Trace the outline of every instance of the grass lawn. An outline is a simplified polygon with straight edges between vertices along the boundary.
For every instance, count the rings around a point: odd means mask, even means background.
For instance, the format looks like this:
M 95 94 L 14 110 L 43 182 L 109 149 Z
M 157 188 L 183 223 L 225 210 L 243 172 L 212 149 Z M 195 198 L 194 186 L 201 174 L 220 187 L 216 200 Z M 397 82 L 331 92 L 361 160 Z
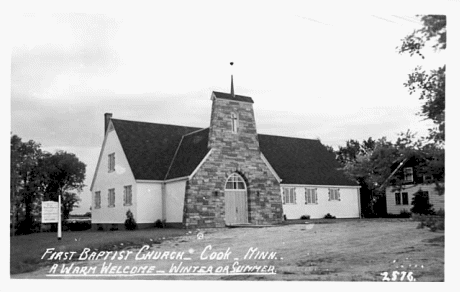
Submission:
M 85 248 L 104 250 L 116 250 L 128 247 L 140 247 L 146 244 L 150 244 L 160 243 L 164 240 L 174 237 L 185 235 L 188 231 L 181 229 L 144 229 L 146 230 L 124 231 L 93 231 L 63 232 L 61 241 L 57 241 L 57 234 L 54 232 L 37 233 L 28 235 L 21 235 L 10 238 L 10 274 L 16 274 L 30 272 L 36 270 L 47 263 L 40 260 L 47 248 L 55 248 L 56 251 L 81 251 Z
M 189 258 L 183 264 L 187 266 L 204 266 L 209 267 L 241 265 L 273 265 L 277 273 L 265 275 L 252 274 L 194 275 L 156 275 L 147 277 L 140 275 L 123 279 L 188 280 L 236 280 L 321 281 L 385 281 L 385 272 L 391 278 L 394 273 L 399 273 L 399 277 L 389 281 L 408 281 L 400 276 L 411 273 L 418 282 L 444 281 L 444 231 L 431 232 L 427 228 L 417 229 L 418 222 L 410 219 L 361 219 L 337 220 L 302 220 L 298 222 L 292 221 L 280 226 L 260 228 L 233 228 L 205 229 L 204 236 L 200 238 L 183 229 L 155 229 L 134 231 L 82 232 L 67 232 L 63 234 L 63 240 L 57 241 L 55 233 L 34 234 L 12 238 L 11 267 L 12 278 L 34 279 L 46 279 L 52 263 L 62 263 L 62 261 L 48 261 L 48 268 L 40 259 L 47 248 L 53 247 L 60 251 L 80 251 L 85 247 L 107 251 L 138 247 L 147 244 L 153 247 L 155 252 L 185 252 Z M 152 265 L 159 271 L 170 271 L 172 264 L 178 264 L 180 260 L 157 259 L 137 260 L 133 257 L 123 261 L 113 260 L 101 260 L 72 262 L 78 267 L 94 267 L 98 272 L 105 263 L 133 267 Z M 232 256 L 217 261 L 209 257 L 201 258 L 201 254 L 208 246 L 212 246 L 212 251 L 221 252 L 230 251 Z M 276 252 L 277 257 L 273 259 L 245 258 L 246 253 L 253 248 L 266 252 Z M 120 276 L 113 277 L 102 275 L 96 276 L 102 279 L 113 279 Z M 64 278 L 75 279 L 72 275 L 63 275 Z M 32 274 L 24 272 L 35 270 Z M 86 279 L 84 275 L 78 279 Z

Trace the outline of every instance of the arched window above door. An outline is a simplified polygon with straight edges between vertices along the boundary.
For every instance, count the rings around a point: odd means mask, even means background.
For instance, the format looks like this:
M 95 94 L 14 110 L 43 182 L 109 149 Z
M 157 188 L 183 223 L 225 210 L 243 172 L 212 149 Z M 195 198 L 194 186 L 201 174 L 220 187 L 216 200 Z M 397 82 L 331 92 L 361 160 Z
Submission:
M 232 173 L 228 178 L 225 187 L 226 190 L 244 190 L 246 189 L 246 185 L 243 179 L 239 174 L 235 173 Z

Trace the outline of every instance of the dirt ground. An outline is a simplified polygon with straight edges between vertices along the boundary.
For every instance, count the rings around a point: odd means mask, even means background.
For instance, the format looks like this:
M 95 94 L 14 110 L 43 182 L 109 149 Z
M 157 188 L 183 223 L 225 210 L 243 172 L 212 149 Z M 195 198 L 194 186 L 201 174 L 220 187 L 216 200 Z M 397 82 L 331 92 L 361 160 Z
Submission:
M 72 270 L 75 274 L 61 274 L 63 262 L 51 259 L 50 266 L 31 273 L 12 275 L 11 278 L 82 279 L 115 279 L 113 278 L 152 280 L 178 279 L 183 280 L 283 280 L 308 281 L 405 281 L 414 280 L 418 282 L 435 281 L 444 281 L 444 232 L 431 232 L 426 229 L 416 229 L 418 222 L 410 221 L 384 220 L 355 220 L 321 224 L 304 224 L 262 228 L 241 228 L 202 230 L 197 236 L 195 231 L 186 236 L 179 237 L 159 244 L 152 244 L 148 251 L 137 254 L 139 250 L 134 250 L 124 259 L 104 259 L 85 261 L 73 261 Z M 100 275 L 99 271 L 110 264 L 129 270 L 136 266 L 136 270 L 143 266 L 154 266 L 154 274 L 117 274 L 115 267 L 112 274 Z M 178 266 L 182 261 L 182 266 L 195 266 L 202 271 L 207 270 L 211 265 L 213 274 L 169 274 L 172 266 Z M 152 251 L 163 252 L 184 252 L 183 259 L 146 259 L 147 253 Z M 252 256 L 256 255 L 257 251 L 274 252 L 271 258 L 248 259 L 248 251 L 255 251 Z M 226 274 L 225 267 L 229 267 L 229 271 L 244 266 L 259 266 L 260 270 L 244 271 Z M 93 275 L 88 269 L 86 275 L 78 274 L 84 267 L 94 267 Z M 53 275 L 50 268 L 53 263 L 58 264 Z M 210 258 L 214 255 L 227 257 L 220 260 Z M 163 271 L 169 275 L 162 275 L 156 271 Z M 67 262 L 66 268 L 72 264 Z

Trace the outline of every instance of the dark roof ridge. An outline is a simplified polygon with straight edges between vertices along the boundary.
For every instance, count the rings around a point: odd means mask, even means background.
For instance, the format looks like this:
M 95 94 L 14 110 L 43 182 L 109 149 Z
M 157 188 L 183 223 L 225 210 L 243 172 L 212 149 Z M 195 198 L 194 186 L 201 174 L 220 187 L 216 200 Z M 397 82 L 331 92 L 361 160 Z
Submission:
M 225 94 L 226 95 L 231 95 L 231 93 L 222 92 L 218 91 L 213 91 L 213 93 Z M 243 95 L 237 94 L 234 95 L 236 96 L 245 97 L 249 97 L 249 98 L 251 97 Z
M 284 136 L 276 135 L 272 135 L 259 133 L 258 135 L 262 135 L 267 136 L 281 138 L 294 139 L 303 140 L 316 141 L 320 142 L 320 140 L 318 139 L 305 138 L 295 137 Z
M 220 99 L 225 99 L 235 101 L 250 103 L 254 103 L 253 99 L 251 97 L 242 95 L 236 95 L 238 94 L 233 95 L 230 93 L 221 92 L 217 91 L 213 91 L 212 94 L 215 98 Z
M 156 123 L 152 122 L 138 121 L 131 120 L 117 119 L 112 118 L 111 120 L 113 120 L 125 122 L 137 123 L 150 124 L 158 125 L 169 126 L 179 127 L 190 128 L 198 128 L 200 127 L 190 126 L 176 125 L 172 124 Z M 203 130 L 201 129 L 200 129 L 198 130 Z

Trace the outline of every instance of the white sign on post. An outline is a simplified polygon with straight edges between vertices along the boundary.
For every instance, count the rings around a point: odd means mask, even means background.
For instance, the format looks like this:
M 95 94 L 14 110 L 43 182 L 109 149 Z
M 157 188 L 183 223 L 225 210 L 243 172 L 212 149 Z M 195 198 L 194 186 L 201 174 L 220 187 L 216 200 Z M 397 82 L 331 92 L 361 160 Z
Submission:
M 58 202 L 52 201 L 43 201 L 42 204 L 42 223 L 58 223 L 58 214 L 59 216 L 58 209 Z

